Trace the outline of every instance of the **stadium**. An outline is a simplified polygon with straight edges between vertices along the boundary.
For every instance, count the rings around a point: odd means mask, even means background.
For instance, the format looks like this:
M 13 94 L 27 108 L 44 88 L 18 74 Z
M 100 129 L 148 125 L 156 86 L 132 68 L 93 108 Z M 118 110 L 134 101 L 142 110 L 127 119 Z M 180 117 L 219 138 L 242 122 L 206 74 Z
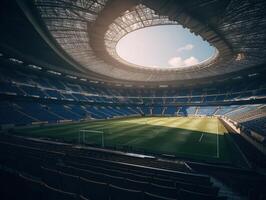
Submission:
M 266 200 L 266 42 L 266 2 L 262 0 L 53 0 L 1 0 L 0 6 L 0 199 L 9 200 L 153 200 Z

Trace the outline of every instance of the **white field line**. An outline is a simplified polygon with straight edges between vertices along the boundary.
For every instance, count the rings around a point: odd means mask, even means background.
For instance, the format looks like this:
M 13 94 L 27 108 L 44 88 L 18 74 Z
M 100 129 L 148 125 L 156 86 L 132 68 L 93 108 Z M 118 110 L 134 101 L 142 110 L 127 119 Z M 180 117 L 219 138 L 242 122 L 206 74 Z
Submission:
M 217 158 L 219 158 L 220 154 L 219 156 L 219 121 L 217 121 L 217 146 L 216 144 L 217 150 L 216 149 L 217 154 Z
M 198 142 L 201 142 L 204 135 L 204 133 L 202 133 L 200 138 L 199 138 Z

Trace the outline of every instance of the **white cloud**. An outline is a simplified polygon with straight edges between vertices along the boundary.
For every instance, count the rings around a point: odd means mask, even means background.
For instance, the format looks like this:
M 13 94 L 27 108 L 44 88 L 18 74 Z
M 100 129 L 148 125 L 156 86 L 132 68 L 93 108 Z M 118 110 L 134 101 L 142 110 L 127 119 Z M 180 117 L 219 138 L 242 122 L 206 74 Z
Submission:
M 195 65 L 199 63 L 198 59 L 196 59 L 196 58 L 192 56 L 190 57 L 189 58 L 184 60 L 185 65 L 188 66 Z
M 185 65 L 184 64 L 184 63 L 181 57 L 171 57 L 173 58 L 169 59 L 168 64 L 174 67 L 181 66 Z
M 185 67 L 198 64 L 199 63 L 198 59 L 192 56 L 184 60 L 180 57 L 173 57 L 168 60 L 168 64 L 172 66 L 173 67 Z
M 191 44 L 187 44 L 187 45 L 181 47 L 177 49 L 178 54 L 179 53 L 183 51 L 188 51 L 193 49 L 194 47 L 195 46 Z

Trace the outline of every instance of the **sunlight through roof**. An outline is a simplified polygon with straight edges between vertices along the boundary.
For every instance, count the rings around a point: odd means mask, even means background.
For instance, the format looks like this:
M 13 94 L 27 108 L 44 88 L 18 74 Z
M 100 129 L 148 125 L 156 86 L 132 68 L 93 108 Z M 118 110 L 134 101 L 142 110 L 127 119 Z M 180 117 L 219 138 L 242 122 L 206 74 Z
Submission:
M 190 67 L 201 63 L 212 58 L 216 54 L 216 49 L 207 42 L 202 40 L 201 36 L 196 36 L 187 29 L 184 28 L 180 25 L 158 25 L 160 26 L 155 26 L 139 29 L 135 31 L 131 32 L 120 39 L 117 44 L 116 49 L 118 56 L 125 61 L 131 64 L 141 66 L 153 68 L 161 68 L 159 69 L 169 68 Z

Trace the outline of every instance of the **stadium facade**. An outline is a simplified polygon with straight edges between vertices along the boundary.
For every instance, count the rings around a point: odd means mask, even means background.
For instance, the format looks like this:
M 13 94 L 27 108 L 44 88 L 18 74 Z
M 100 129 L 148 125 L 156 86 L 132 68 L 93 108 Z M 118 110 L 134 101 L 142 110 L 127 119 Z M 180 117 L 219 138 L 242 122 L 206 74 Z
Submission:
M 163 0 L 23 0 L 13 1 L 3 0 L 0 4 L 0 64 L 0 123 L 1 129 L 0 144 L 0 199 L 43 199 L 182 199 L 265 199 L 266 139 L 266 84 L 265 80 L 266 67 L 266 31 L 265 1 L 231 0 L 189 0 L 185 1 Z M 117 54 L 116 47 L 120 39 L 134 31 L 150 27 L 165 25 L 181 25 L 193 34 L 198 35 L 216 49 L 214 55 L 202 62 L 188 67 L 152 68 L 133 64 L 123 59 Z

